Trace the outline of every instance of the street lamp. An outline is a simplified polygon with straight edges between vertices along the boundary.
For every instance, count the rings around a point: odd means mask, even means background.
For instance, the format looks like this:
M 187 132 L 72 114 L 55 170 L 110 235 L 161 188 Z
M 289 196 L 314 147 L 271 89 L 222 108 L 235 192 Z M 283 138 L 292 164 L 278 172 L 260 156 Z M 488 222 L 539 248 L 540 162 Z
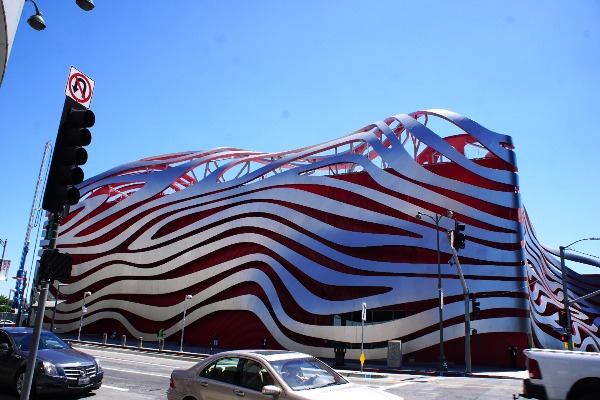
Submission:
M 86 291 L 84 294 L 82 305 L 80 321 L 78 335 L 78 342 L 80 339 L 81 332 L 82 326 L 82 322 L 84 313 L 88 311 L 87 310 L 85 306 L 85 300 L 87 296 L 91 296 L 91 292 L 90 291 Z
M 422 220 L 423 215 L 432 219 L 436 223 L 437 255 L 438 277 L 438 300 L 439 322 L 439 329 L 440 343 L 439 348 L 440 350 L 438 366 L 438 371 L 441 372 L 449 371 L 445 359 L 444 351 L 443 324 L 443 293 L 441 277 L 440 252 L 439 226 L 439 222 L 443 216 L 436 213 L 435 218 L 432 216 L 421 212 L 417 212 L 416 219 Z M 449 218 L 453 218 L 453 212 L 449 209 L 445 214 Z
M 57 292 L 57 293 L 55 297 L 55 305 L 54 305 L 52 317 L 50 331 L 53 332 L 54 332 L 54 325 L 56 310 L 58 303 L 59 296 L 60 292 L 60 287 L 63 286 L 68 286 L 68 284 L 58 283 Z
M 568 347 L 568 350 L 573 351 L 572 335 L 571 326 L 571 318 L 570 307 L 571 303 L 568 296 L 568 285 L 566 277 L 566 269 L 564 257 L 564 252 L 570 248 L 570 246 L 582 241 L 593 240 L 600 240 L 600 238 L 592 237 L 588 238 L 580 239 L 566 246 L 559 246 L 560 253 L 561 271 L 562 276 L 563 296 L 564 307 L 566 315 L 566 331 Z
M 190 299 L 194 296 L 190 295 L 186 295 L 184 299 L 183 305 L 184 305 L 183 317 L 182 324 L 181 342 L 180 345 L 180 352 L 182 352 L 184 336 L 185 323 L 186 317 L 186 300 Z
M 46 27 L 46 25 L 41 12 L 40 12 L 38 7 L 34 0 L 28 0 L 26 1 L 31 1 L 34 5 L 36 14 L 31 16 L 27 21 L 30 26 L 35 30 L 40 31 L 44 30 Z
M 34 4 L 35 10 L 35 15 L 32 15 L 27 21 L 30 26 L 37 31 L 41 31 L 45 29 L 46 25 L 41 13 L 35 1 L 33 0 L 25 0 L 30 1 Z M 76 4 L 84 11 L 91 11 L 95 6 L 93 0 L 75 0 Z
M 76 3 L 82 10 L 87 11 L 91 11 L 95 6 L 93 0 L 76 0 Z

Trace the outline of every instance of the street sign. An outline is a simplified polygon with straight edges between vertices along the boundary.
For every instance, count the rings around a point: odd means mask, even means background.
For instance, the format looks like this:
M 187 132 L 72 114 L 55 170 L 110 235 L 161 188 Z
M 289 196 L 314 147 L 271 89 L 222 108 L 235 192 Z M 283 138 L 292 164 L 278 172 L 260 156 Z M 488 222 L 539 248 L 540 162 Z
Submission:
M 361 318 L 362 316 L 362 321 L 366 321 L 367 304 L 368 303 L 364 302 L 362 304 L 362 313 Z
M 82 104 L 84 107 L 89 108 L 91 102 L 95 84 L 93 80 L 72 66 L 71 66 L 65 90 L 65 95 L 78 103 Z
M 0 281 L 6 281 L 7 279 L 8 273 L 10 266 L 11 260 L 0 259 Z

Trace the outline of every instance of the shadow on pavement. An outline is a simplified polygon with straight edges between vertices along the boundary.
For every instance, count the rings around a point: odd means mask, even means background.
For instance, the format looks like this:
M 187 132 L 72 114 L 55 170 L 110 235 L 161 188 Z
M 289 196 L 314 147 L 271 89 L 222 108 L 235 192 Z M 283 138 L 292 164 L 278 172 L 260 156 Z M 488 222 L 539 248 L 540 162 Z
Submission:
M 65 395 L 61 394 L 58 398 L 57 395 L 51 396 L 52 395 L 46 396 L 30 396 L 30 399 L 56 399 L 60 398 L 62 400 L 92 399 L 97 395 L 93 392 L 89 393 L 86 393 L 69 395 Z M 2 386 L 0 389 L 2 391 L 0 394 L 0 400 L 19 400 L 19 395 L 7 393 L 11 390 Z

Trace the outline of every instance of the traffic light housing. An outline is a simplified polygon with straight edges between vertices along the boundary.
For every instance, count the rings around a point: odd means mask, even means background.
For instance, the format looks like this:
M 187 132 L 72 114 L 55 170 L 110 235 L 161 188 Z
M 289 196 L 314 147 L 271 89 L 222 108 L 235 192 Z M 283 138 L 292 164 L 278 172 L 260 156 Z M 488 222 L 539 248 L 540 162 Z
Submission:
M 456 221 L 455 220 L 454 238 L 453 242 L 455 250 L 464 249 L 465 247 L 465 243 L 466 237 L 464 233 L 462 233 L 465 229 L 465 225 Z
M 471 298 L 472 304 L 472 318 L 470 319 L 474 320 L 479 319 L 480 315 L 480 303 L 478 300 L 477 302 L 475 296 L 472 300 Z
M 561 326 L 563 328 L 567 328 L 567 318 L 566 311 L 564 310 L 559 310 L 559 326 Z
M 44 250 L 40 260 L 40 265 L 38 275 L 42 280 L 57 280 L 61 282 L 65 282 L 70 278 L 72 270 L 72 256 L 68 253 L 61 253 L 56 249 Z
M 55 144 L 42 205 L 43 209 L 53 213 L 61 213 L 65 205 L 72 205 L 77 204 L 80 198 L 79 190 L 74 186 L 84 181 L 84 172 L 79 166 L 85 164 L 88 158 L 87 152 L 83 147 L 91 144 L 91 133 L 87 128 L 93 126 L 95 122 L 95 115 L 91 110 L 82 108 L 83 106 L 66 101 Z

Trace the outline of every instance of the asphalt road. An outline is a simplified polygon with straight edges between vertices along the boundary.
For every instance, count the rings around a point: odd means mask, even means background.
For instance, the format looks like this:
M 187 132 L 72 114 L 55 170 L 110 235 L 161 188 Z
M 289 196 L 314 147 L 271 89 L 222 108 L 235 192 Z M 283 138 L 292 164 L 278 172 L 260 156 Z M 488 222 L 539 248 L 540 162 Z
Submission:
M 117 349 L 86 348 L 82 350 L 100 359 L 104 370 L 103 386 L 98 390 L 89 394 L 68 397 L 60 396 L 61 399 L 119 400 L 165 400 L 171 371 L 175 368 L 187 368 L 197 361 L 157 356 Z M 509 400 L 521 391 L 522 379 L 506 379 L 474 377 L 449 377 L 397 374 L 387 374 L 382 377 L 372 378 L 364 378 L 348 377 L 351 381 L 400 396 L 406 400 L 437 400 L 468 400 L 472 399 L 501 400 Z M 7 390 L 0 394 L 0 400 L 15 400 L 16 396 L 5 394 Z

